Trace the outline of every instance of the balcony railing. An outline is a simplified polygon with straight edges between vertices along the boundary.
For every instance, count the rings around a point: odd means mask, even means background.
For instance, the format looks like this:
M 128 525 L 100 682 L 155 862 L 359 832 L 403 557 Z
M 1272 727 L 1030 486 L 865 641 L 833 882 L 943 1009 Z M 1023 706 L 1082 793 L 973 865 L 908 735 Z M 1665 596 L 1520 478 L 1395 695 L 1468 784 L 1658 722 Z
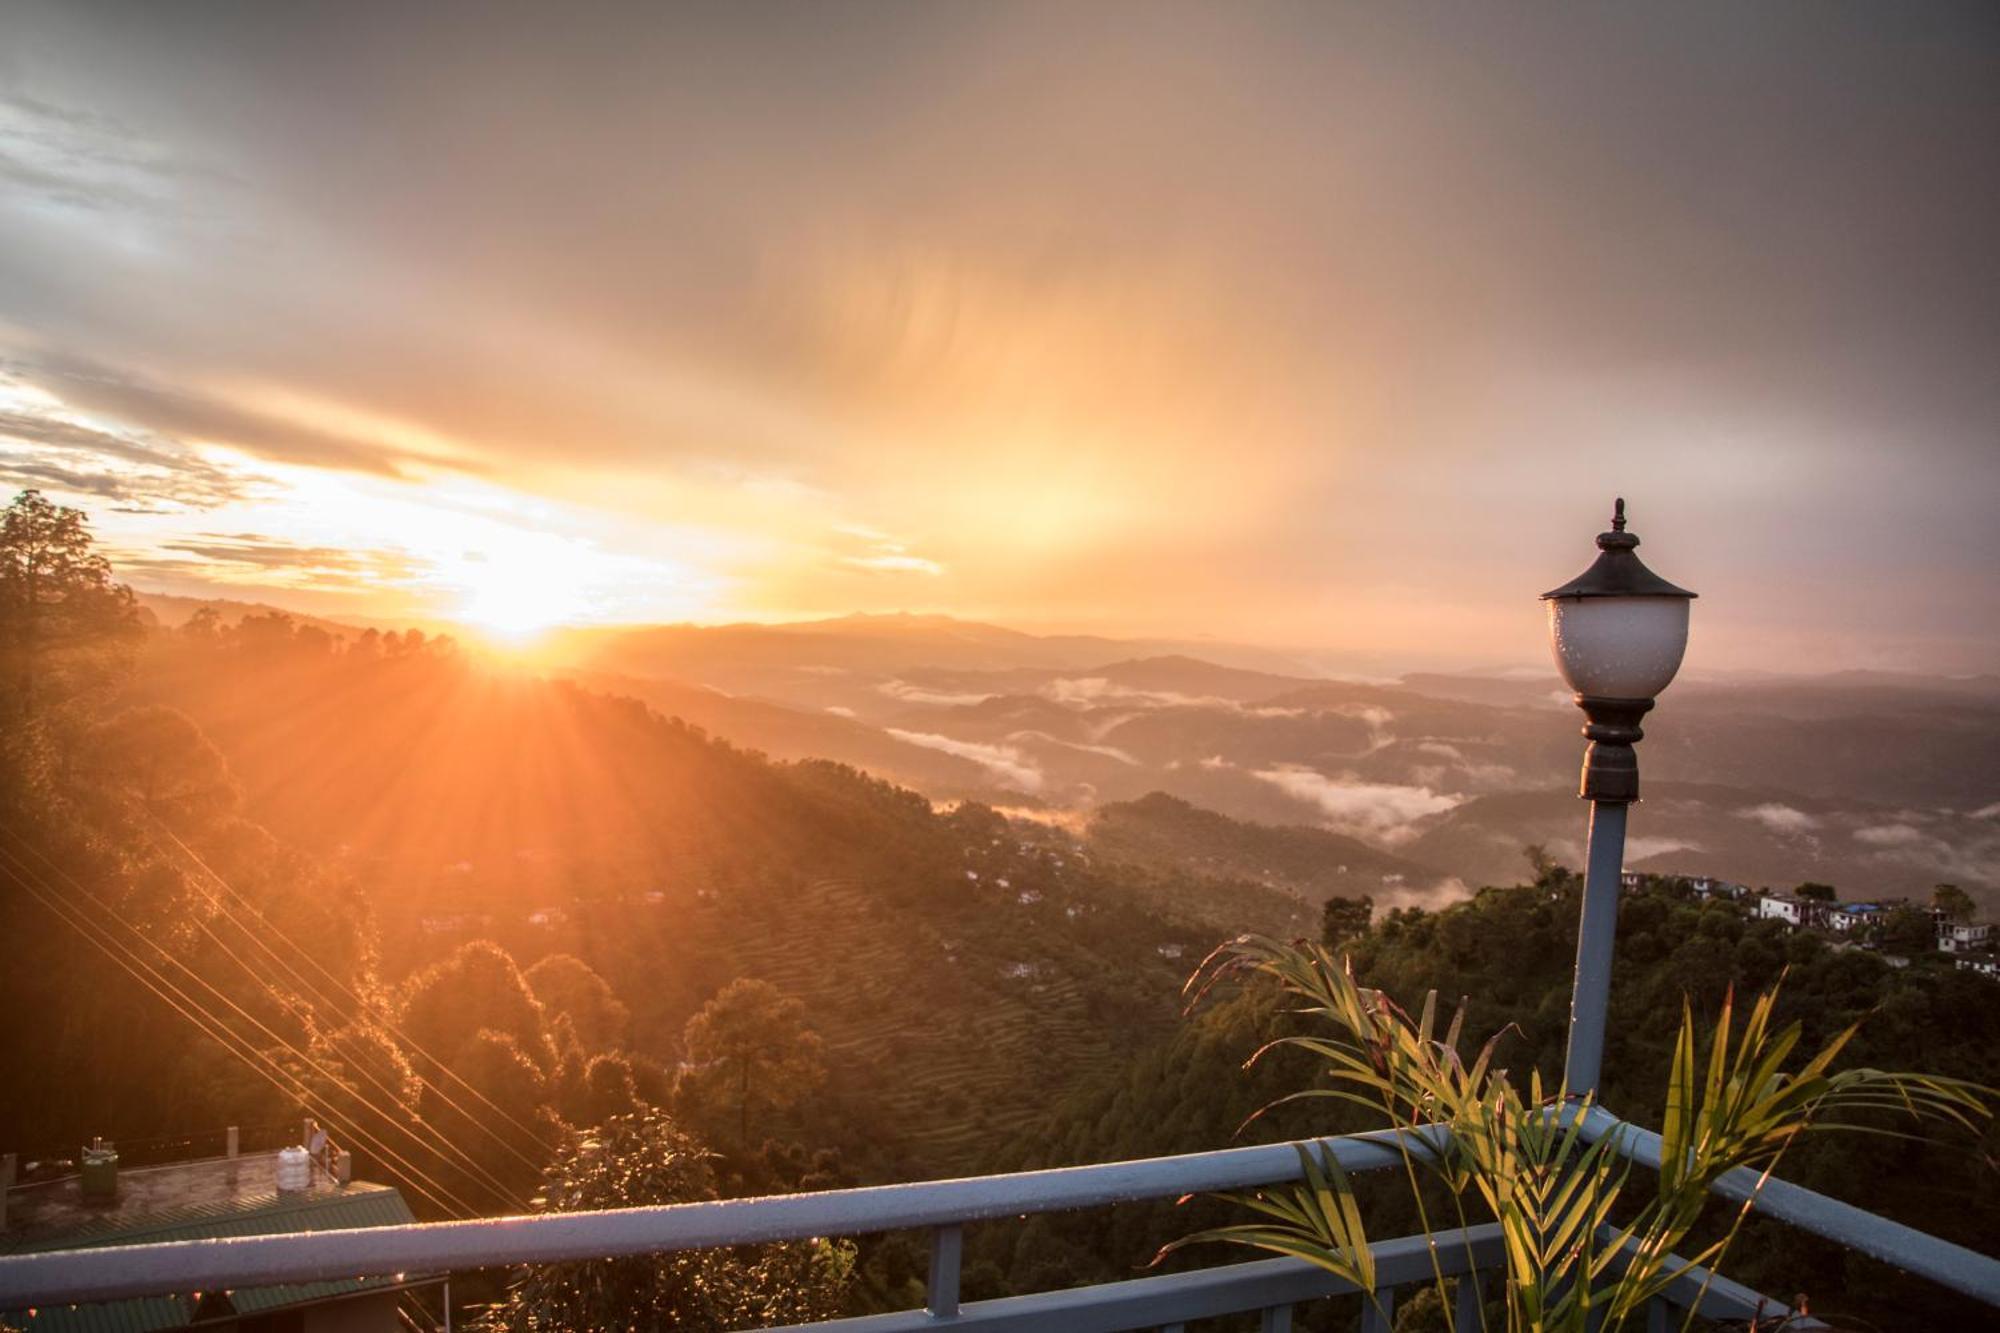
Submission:
M 961 1305 L 958 1297 L 963 1228 L 982 1221 L 1283 1183 L 1300 1177 L 1295 1147 L 1279 1144 L 1099 1165 L 795 1195 L 312 1233 L 190 1241 L 0 1257 L 0 1310 L 307 1281 L 593 1259 L 722 1246 L 927 1228 L 933 1240 L 926 1308 L 834 1322 L 823 1327 L 871 1333 L 940 1328 L 1068 1330 L 1176 1329 L 1190 1320 L 1258 1312 L 1264 1330 L 1288 1330 L 1294 1306 L 1353 1291 L 1337 1277 L 1303 1262 L 1276 1258 Z M 1717 1193 L 1761 1212 L 2000 1308 L 2000 1262 L 1790 1184 L 1742 1173 L 1719 1182 Z M 1386 1241 L 1375 1245 L 1381 1303 L 1392 1310 L 1396 1289 L 1429 1283 L 1437 1271 L 1459 1279 L 1455 1327 L 1479 1328 L 1479 1297 L 1503 1264 L 1496 1227 Z M 1649 1329 L 1668 1328 L 1673 1310 L 1697 1306 L 1705 1318 L 1774 1322 L 1790 1314 L 1784 1305 L 1716 1275 L 1692 1270 L 1649 1310 Z M 1384 1132 L 1330 1139 L 1334 1154 L 1349 1172 L 1375 1171 L 1400 1163 L 1394 1133 Z M 1616 1138 L 1621 1150 L 1643 1166 L 1658 1167 L 1659 1139 L 1627 1125 Z M 1589 1113 L 1585 1136 L 1599 1139 L 1623 1124 L 1602 1109 Z M 1409 1132 L 1437 1142 L 1443 1131 L 1433 1126 Z M 1382 1315 L 1370 1309 L 1363 1327 L 1383 1329 Z M 1801 1317 L 1787 1328 L 1824 1327 Z

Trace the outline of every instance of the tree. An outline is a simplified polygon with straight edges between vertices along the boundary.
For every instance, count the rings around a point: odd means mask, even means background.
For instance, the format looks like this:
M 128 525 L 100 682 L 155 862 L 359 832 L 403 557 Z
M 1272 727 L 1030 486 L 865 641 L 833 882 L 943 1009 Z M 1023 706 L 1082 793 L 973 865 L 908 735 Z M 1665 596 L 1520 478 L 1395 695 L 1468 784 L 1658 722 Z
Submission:
M 841 1313 L 852 1278 L 855 1251 L 851 1243 L 820 1240 L 771 1245 L 751 1257 L 740 1250 L 693 1250 L 578 1263 L 530 1265 L 511 1285 L 504 1300 L 490 1307 L 480 1326 L 496 1333 L 541 1333 L 553 1329 L 675 1328 L 699 1332 L 820 1320 Z M 717 1197 L 708 1153 L 700 1142 L 658 1111 L 612 1118 L 586 1135 L 574 1135 L 545 1175 L 538 1210 L 560 1212 L 698 1201 Z
M 511 956 L 492 940 L 467 942 L 448 957 L 404 982 L 399 1025 L 432 1061 L 446 1061 L 484 1030 L 506 1035 L 544 1070 L 554 1064 L 541 1007 Z
M 1944 914 L 1947 919 L 1960 922 L 1970 920 L 1976 913 L 1976 905 L 1970 895 L 1954 883 L 1940 883 L 1933 886 L 1932 905 Z
M 1336 948 L 1346 940 L 1366 932 L 1372 919 L 1373 901 L 1371 895 L 1352 898 L 1333 896 L 1325 901 L 1322 914 L 1322 942 L 1329 948 Z
M 1929 913 L 1923 909 L 1904 903 L 1888 912 L 1877 929 L 1877 942 L 1887 951 L 1907 955 L 1928 952 L 1936 946 L 1935 929 Z
M 1838 901 L 1837 891 L 1833 885 L 1809 881 L 1798 884 L 1793 892 L 1798 898 L 1829 903 Z
M 536 1064 L 511 1035 L 487 1029 L 477 1033 L 450 1057 L 451 1077 L 424 1084 L 419 1104 L 425 1120 L 466 1151 L 486 1172 L 512 1191 L 511 1203 L 526 1197 L 562 1128 L 549 1109 L 547 1081 Z M 440 1163 L 441 1173 L 465 1198 L 491 1198 L 494 1188 L 447 1161 Z
M 688 1020 L 683 1035 L 687 1062 L 677 1094 L 692 1106 L 734 1107 L 739 1147 L 747 1150 L 752 1109 L 783 1110 L 825 1080 L 821 1038 L 805 1026 L 805 1008 L 799 1000 L 785 996 L 767 981 L 738 977 Z
M 620 1047 L 624 1043 L 630 1024 L 630 1010 L 619 1000 L 603 977 L 581 960 L 570 954 L 554 954 L 542 959 L 526 971 L 524 978 L 549 1018 L 567 1017 L 579 1045 L 587 1052 L 598 1052 Z
M 1534 885 L 1543 889 L 1559 890 L 1567 886 L 1573 877 L 1573 872 L 1558 862 L 1548 851 L 1543 843 L 1525 845 L 1522 853 L 1532 872 Z
M 240 797 L 225 758 L 194 723 L 175 709 L 146 705 L 124 711 L 90 732 L 83 747 L 99 781 L 132 796 L 151 814 L 185 828 L 232 812 Z
M 52 504 L 36 490 L 26 490 L 0 513 L 0 662 L 14 710 L 25 715 L 107 678 L 142 628 L 132 590 L 114 581 L 109 563 L 94 551 L 84 511 Z

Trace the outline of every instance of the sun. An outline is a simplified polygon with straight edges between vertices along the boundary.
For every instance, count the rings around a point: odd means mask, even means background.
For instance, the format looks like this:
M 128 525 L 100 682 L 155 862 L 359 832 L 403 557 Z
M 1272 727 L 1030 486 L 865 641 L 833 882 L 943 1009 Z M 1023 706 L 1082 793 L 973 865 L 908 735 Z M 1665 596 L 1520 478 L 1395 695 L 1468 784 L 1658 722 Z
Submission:
M 503 643 L 518 647 L 560 625 L 592 619 L 604 587 L 604 574 L 589 549 L 570 541 L 542 534 L 519 533 L 466 552 L 451 580 L 463 590 L 456 609 L 458 617 Z

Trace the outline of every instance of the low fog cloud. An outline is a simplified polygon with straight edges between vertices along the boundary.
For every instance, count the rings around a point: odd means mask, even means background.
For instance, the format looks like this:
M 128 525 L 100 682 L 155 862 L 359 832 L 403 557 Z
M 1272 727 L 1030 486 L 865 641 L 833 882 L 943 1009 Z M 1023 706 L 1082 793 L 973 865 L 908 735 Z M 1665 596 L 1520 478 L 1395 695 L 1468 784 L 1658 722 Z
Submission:
M 990 744 L 961 740 L 941 735 L 888 728 L 886 733 L 899 740 L 966 759 L 985 767 L 1008 785 L 1029 794 L 1039 793 L 1044 783 L 1044 775 L 1031 757 L 1014 746 Z
M 1312 769 L 1293 765 L 1282 765 L 1274 768 L 1254 771 L 1252 775 L 1275 786 L 1293 798 L 1316 807 L 1327 827 L 1392 843 L 1406 840 L 1414 834 L 1414 822 L 1457 806 L 1462 798 L 1423 788 L 1331 778 Z

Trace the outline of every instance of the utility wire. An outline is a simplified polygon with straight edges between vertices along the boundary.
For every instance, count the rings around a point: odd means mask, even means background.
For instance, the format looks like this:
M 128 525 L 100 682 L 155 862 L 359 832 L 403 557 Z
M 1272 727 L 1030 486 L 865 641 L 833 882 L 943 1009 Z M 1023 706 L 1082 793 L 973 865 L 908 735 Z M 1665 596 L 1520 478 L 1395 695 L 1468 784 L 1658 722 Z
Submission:
M 119 942 L 103 923 L 39 882 L 24 861 L 1 848 L 0 857 L 12 864 L 0 867 L 40 902 L 102 950 L 233 1053 L 248 1060 L 282 1091 L 308 1101 L 319 1100 L 329 1120 L 347 1120 L 294 1073 L 281 1066 L 128 946 Z M 272 1029 L 117 914 L 71 876 L 64 875 L 87 899 L 196 983 L 336 1087 L 342 1082 L 306 1053 L 297 1049 Z M 426 1197 L 461 1215 L 476 1216 L 478 1211 L 357 1121 L 349 1121 L 344 1130 L 359 1141 L 370 1145 L 401 1169 Z M 397 1120 L 361 1096 L 362 1107 L 393 1125 Z M 290 1088 L 257 1064 L 259 1060 L 291 1080 L 297 1088 Z M 502 1201 L 513 1204 L 511 1195 L 501 1194 Z
M 513 1196 L 504 1183 L 439 1127 L 429 1126 L 418 1117 L 415 1124 L 429 1128 L 436 1141 L 430 1143 L 421 1132 L 405 1127 L 405 1132 L 428 1151 L 439 1151 L 441 1156 L 458 1159 L 458 1163 L 498 1197 L 513 1202 Z M 281 1009 L 289 1010 L 295 1007 L 309 1008 L 296 994 L 286 995 L 264 977 L 201 918 L 196 915 L 194 922 L 196 928 L 230 959 L 243 969 Z M 357 1062 L 353 1071 L 367 1080 L 391 1107 L 398 1107 L 401 1099 L 398 1090 L 385 1081 L 365 1062 Z M 15 839 L 46 866 L 76 883 L 75 878 L 17 834 Z M 394 1123 L 397 1117 L 384 1114 L 383 1109 L 364 1096 L 363 1100 L 373 1112 Z M 310 1054 L 286 1041 L 285 1045 L 296 1054 L 310 1061 Z M 254 940 L 256 935 L 232 917 L 231 922 Z M 79 891 L 89 892 L 78 883 Z
M 354 987 L 332 975 L 325 965 L 316 959 L 311 951 L 281 931 L 260 910 L 257 905 L 245 897 L 201 857 L 162 821 L 155 815 L 151 818 L 165 836 L 197 867 L 220 889 L 250 913 L 266 931 L 293 949 L 338 991 L 343 991 L 363 1011 L 371 1011 L 370 1003 Z M 540 1148 L 540 1140 L 528 1125 L 524 1125 L 484 1093 L 468 1083 L 451 1067 L 427 1051 L 399 1027 L 390 1022 L 386 1013 L 375 1013 L 376 1021 L 403 1045 L 436 1068 L 441 1073 L 459 1085 L 495 1115 L 528 1137 L 528 1141 Z M 543 1165 L 501 1137 L 492 1128 L 459 1105 L 440 1087 L 425 1077 L 423 1072 L 418 1070 L 418 1081 L 438 1094 L 440 1101 L 482 1129 L 524 1165 L 539 1170 Z M 263 937 L 254 931 L 248 931 L 238 922 L 238 929 L 243 929 L 258 945 L 303 985 L 318 996 L 318 989 L 307 983 L 290 963 L 285 963 Z M 322 996 L 322 1004 L 326 1002 Z M 333 1005 L 327 1005 L 332 1009 Z
M 402 1168 L 410 1185 L 452 1215 L 477 1216 L 477 1211 L 376 1136 L 326 1103 L 293 1071 L 286 1068 L 231 1027 L 84 912 L 36 881 L 17 858 L 0 851 L 11 864 L 0 868 L 66 924 L 78 932 L 187 1019 L 285 1094 L 310 1104 L 321 1100 L 323 1113 L 334 1126 Z M 165 951 L 149 940 L 145 941 L 165 956 Z M 201 981 L 181 964 L 182 971 Z
M 64 924 L 68 924 L 171 1007 L 231 1053 L 250 1064 L 251 1068 L 286 1096 L 310 1097 L 310 1091 L 301 1080 L 205 1011 L 184 992 L 142 961 L 137 966 L 92 932 L 94 925 L 81 924 L 67 913 L 73 910 L 9 866 L 0 865 L 0 873 L 5 873 Z M 434 1192 L 420 1172 L 414 1172 L 407 1182 L 421 1195 L 437 1204 L 448 1214 L 455 1216 L 472 1215 L 473 1211 L 446 1191 Z M 375 1142 L 357 1126 L 340 1124 L 341 1118 L 329 1108 L 323 1111 L 342 1133 L 352 1133 L 358 1142 Z M 283 1079 L 289 1078 L 297 1087 L 288 1087 Z M 385 1157 L 396 1156 L 385 1150 Z

